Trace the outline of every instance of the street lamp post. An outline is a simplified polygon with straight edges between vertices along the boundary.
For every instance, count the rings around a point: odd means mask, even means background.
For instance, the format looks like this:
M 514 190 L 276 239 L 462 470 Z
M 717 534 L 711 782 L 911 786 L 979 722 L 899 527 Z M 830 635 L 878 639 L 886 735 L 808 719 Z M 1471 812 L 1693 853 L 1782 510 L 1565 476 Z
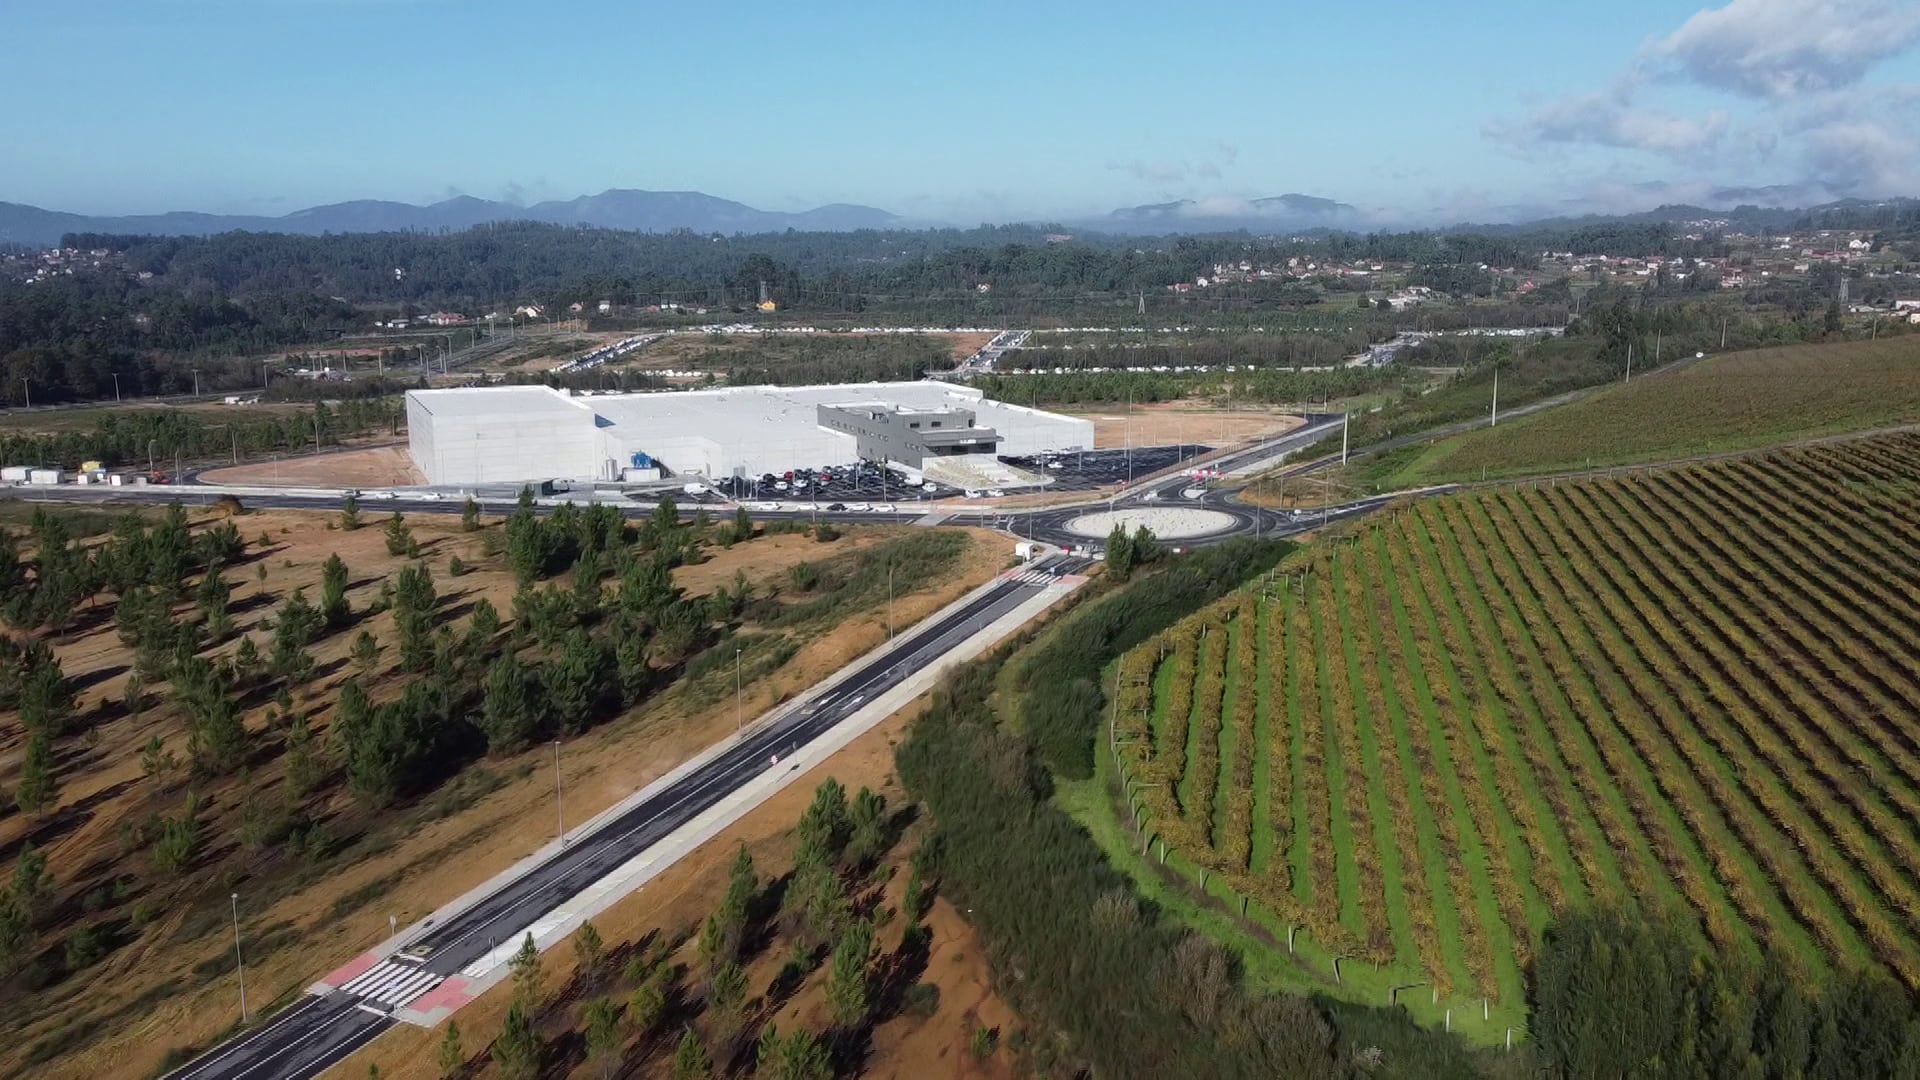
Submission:
M 554 765 L 556 789 L 556 812 L 560 843 L 564 846 L 566 838 L 560 757 L 561 741 L 557 739 L 553 740 L 554 753 Z
M 240 1006 L 243 1024 L 249 1020 L 244 977 L 244 965 L 241 947 L 241 940 L 237 909 L 238 892 L 232 892 L 230 898 L 235 939 L 236 965 L 239 987 Z
M 117 371 L 111 374 L 114 383 L 115 391 L 115 399 L 117 404 L 121 402 L 121 395 Z
M 736 730 L 743 730 L 743 706 L 741 666 L 742 654 L 742 648 L 736 645 Z

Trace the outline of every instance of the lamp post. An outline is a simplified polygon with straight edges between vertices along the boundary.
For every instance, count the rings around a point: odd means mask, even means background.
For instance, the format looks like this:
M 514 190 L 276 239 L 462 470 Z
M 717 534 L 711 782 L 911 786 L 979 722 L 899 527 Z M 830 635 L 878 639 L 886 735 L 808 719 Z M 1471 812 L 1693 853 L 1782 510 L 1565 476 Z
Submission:
M 564 846 L 566 839 L 560 758 L 561 741 L 557 739 L 553 740 L 554 753 L 554 766 L 556 789 L 556 812 L 560 843 Z
M 115 400 L 117 404 L 121 402 L 120 386 L 118 380 L 118 375 L 116 371 L 111 374 L 114 383 L 115 391 Z
M 241 940 L 237 909 L 238 892 L 232 892 L 230 898 L 235 939 L 236 964 L 239 986 L 240 1005 L 243 1025 L 249 1019 L 244 978 L 244 966 L 241 948 Z
M 744 717 L 743 710 L 742 681 L 742 648 L 736 645 L 736 731 L 743 730 Z

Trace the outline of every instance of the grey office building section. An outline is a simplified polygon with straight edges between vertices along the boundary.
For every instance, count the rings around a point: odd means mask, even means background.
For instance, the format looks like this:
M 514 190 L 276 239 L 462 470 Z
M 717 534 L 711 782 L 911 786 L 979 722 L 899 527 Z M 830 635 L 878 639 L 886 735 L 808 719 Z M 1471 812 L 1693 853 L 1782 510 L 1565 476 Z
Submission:
M 893 462 L 916 468 L 932 457 L 995 453 L 1001 438 L 993 429 L 976 426 L 973 410 L 962 408 L 918 409 L 882 404 L 864 405 L 822 405 L 817 409 L 820 427 L 853 435 L 857 456 L 862 461 Z

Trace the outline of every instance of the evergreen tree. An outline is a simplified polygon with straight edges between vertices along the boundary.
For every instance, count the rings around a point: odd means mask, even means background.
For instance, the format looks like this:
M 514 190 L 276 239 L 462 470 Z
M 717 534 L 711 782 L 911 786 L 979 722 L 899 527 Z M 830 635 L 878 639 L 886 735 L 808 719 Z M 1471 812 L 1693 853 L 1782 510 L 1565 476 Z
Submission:
M 324 766 L 317 753 L 310 725 L 304 714 L 294 714 L 289 721 L 286 734 L 285 781 L 289 794 L 296 798 L 302 797 L 316 786 L 324 773 Z
M 871 922 L 858 918 L 849 925 L 834 948 L 831 960 L 827 996 L 836 1024 L 843 1029 L 853 1030 L 866 1021 L 870 1007 L 870 964 L 873 945 L 873 928 Z
M 188 656 L 179 666 L 173 681 L 173 694 L 186 716 L 188 735 L 188 753 L 196 771 L 204 775 L 223 773 L 236 768 L 245 757 L 247 737 L 240 710 L 222 669 L 197 656 Z
M 491 754 L 504 755 L 523 749 L 535 734 L 540 717 L 538 681 L 514 653 L 506 652 L 490 666 L 486 677 L 480 724 Z
M 500 1034 L 494 1043 L 493 1057 L 501 1075 L 509 1080 L 533 1080 L 539 1073 L 544 1048 L 522 1001 L 516 998 L 510 1005 Z
M 733 537 L 736 542 L 741 542 L 751 539 L 754 534 L 754 527 L 752 519 L 745 507 L 741 506 L 736 509 L 732 529 Z
M 1132 540 L 1122 524 L 1116 523 L 1110 532 L 1107 541 L 1104 555 L 1106 568 L 1116 581 L 1124 582 L 1128 580 L 1136 563 L 1135 553 Z
M 672 1067 L 674 1080 L 712 1080 L 713 1070 L 711 1059 L 706 1048 L 695 1031 L 690 1027 L 685 1030 L 676 1048 Z
M 574 934 L 573 943 L 576 960 L 576 970 L 580 978 L 589 986 L 596 984 L 604 972 L 606 953 L 604 941 L 592 921 L 585 921 Z
M 23 813 L 37 817 L 51 809 L 57 798 L 57 782 L 54 774 L 51 738 L 45 731 L 35 731 L 29 735 L 15 794 L 17 804 Z
M 863 865 L 879 856 L 885 846 L 886 832 L 885 799 L 863 786 L 852 802 L 849 811 L 849 837 L 846 850 L 846 858 L 852 864 Z
M 487 598 L 483 597 L 474 603 L 470 619 L 470 629 L 484 640 L 491 640 L 498 632 L 501 626 L 501 618 L 496 607 Z
M 544 980 L 540 955 L 532 934 L 528 932 L 510 962 L 511 977 L 514 985 L 514 1000 L 530 1006 L 537 1005 L 544 992 Z
M 464 500 L 461 519 L 463 531 L 470 532 L 476 531 L 481 527 L 479 514 L 481 509 L 470 495 Z
M 351 650 L 351 654 L 354 664 L 361 672 L 370 674 L 378 662 L 381 649 L 373 635 L 368 630 L 362 630 L 356 635 Z
M 846 843 L 850 832 L 850 824 L 845 789 L 835 778 L 828 778 L 817 787 L 814 799 L 802 816 L 797 826 L 798 844 L 801 851 L 819 851 L 829 862 L 838 856 Z
M 559 654 L 543 674 L 542 683 L 548 710 L 563 731 L 574 733 L 586 729 L 607 702 L 613 679 L 612 663 L 605 648 L 584 629 L 576 627 L 566 636 Z
M 346 531 L 354 531 L 360 526 L 358 503 L 357 497 L 350 493 L 344 499 L 341 514 L 341 527 Z
M 619 1022 L 619 1012 L 612 1000 L 602 997 L 589 1002 L 583 1011 L 585 1026 L 585 1039 L 589 1063 L 603 1077 L 610 1076 L 619 1063 L 623 1040 Z
M 831 1080 L 833 1069 L 827 1048 L 816 1035 L 802 1027 L 783 1037 L 771 1023 L 762 1035 L 757 1062 L 756 1076 L 764 1076 L 776 1080 Z
M 639 633 L 623 633 L 616 636 L 615 653 L 616 676 L 621 701 L 624 706 L 630 707 L 644 699 L 653 682 L 654 674 L 648 659 L 647 640 Z
M 23 843 L 15 870 L 10 896 L 11 901 L 19 907 L 31 925 L 37 925 L 47 912 L 53 898 L 53 880 L 48 872 L 46 857 L 29 843 Z
M 331 553 L 323 565 L 320 613 L 327 627 L 336 629 L 345 624 L 351 613 L 347 596 L 348 580 L 348 570 L 337 553 Z
M 400 667 L 411 672 L 424 670 L 432 661 L 431 626 L 432 614 L 437 598 L 428 569 L 421 563 L 410 563 L 396 575 L 393 606 L 395 623 L 399 638 Z
M 443 1080 L 450 1080 L 464 1069 L 466 1062 L 459 1025 L 450 1018 L 436 1054 L 436 1063 Z
M 400 512 L 395 510 L 389 519 L 385 531 L 385 546 L 391 556 L 414 557 L 417 553 L 417 545 Z

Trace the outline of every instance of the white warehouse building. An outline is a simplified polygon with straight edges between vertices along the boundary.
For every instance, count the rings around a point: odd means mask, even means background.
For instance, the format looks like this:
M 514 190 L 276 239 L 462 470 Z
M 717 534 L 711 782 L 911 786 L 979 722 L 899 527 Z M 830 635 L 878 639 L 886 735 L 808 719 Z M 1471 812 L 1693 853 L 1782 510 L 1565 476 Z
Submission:
M 541 480 L 619 480 L 629 468 L 657 466 L 671 474 L 716 479 L 881 459 L 917 470 L 927 456 L 1019 455 L 1093 448 L 1092 421 L 984 399 L 981 390 L 937 381 L 794 387 L 765 386 L 630 394 L 579 394 L 542 386 L 505 386 L 408 391 L 407 396 L 411 459 L 433 485 L 470 485 Z

